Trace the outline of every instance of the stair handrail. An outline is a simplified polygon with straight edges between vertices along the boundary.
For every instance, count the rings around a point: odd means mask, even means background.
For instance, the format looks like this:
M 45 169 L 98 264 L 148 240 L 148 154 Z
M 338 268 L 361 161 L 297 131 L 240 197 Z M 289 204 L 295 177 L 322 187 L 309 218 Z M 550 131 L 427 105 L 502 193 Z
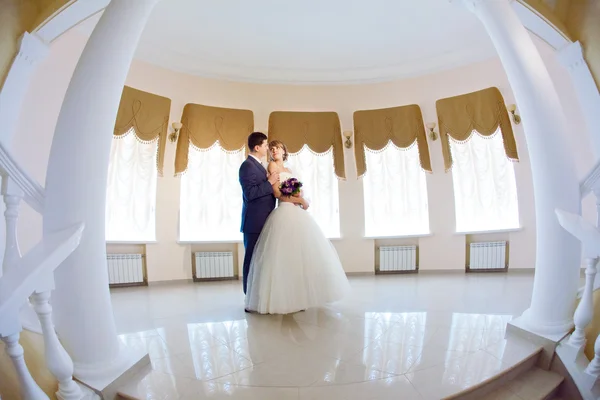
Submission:
M 24 201 L 28 204 L 37 212 L 41 214 L 43 211 L 45 200 L 45 189 L 21 167 L 4 143 L 0 142 L 0 174 L 4 177 L 8 176 L 13 180 L 24 193 Z
M 0 321 L 14 309 L 18 310 L 34 291 L 38 290 L 40 285 L 39 278 L 51 275 L 60 265 L 79 245 L 84 227 L 83 222 L 74 226 L 45 237 L 42 241 L 18 261 L 0 280 Z M 42 255 L 46 256 L 37 263 L 31 262 Z
M 600 159 L 586 175 L 580 182 L 580 195 L 583 200 L 586 196 L 590 193 L 596 190 L 600 189 Z

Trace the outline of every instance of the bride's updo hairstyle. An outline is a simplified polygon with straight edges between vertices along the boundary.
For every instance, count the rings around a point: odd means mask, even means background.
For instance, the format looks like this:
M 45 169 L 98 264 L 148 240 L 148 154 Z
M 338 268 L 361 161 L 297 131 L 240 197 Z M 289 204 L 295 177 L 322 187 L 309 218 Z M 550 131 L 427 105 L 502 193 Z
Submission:
M 288 157 L 288 151 L 286 146 L 282 141 L 278 140 L 274 140 L 269 143 L 269 150 L 273 149 L 274 148 L 279 148 L 283 149 L 284 152 L 283 157 L 283 161 L 287 161 Z M 274 161 L 271 154 L 270 155 L 270 159 Z

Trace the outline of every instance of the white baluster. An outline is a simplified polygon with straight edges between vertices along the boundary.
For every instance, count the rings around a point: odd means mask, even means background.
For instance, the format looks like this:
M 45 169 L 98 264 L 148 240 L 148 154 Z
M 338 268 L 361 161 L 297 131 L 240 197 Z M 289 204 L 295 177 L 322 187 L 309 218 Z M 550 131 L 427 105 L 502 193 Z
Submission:
M 74 382 L 72 377 L 74 368 L 72 360 L 60 342 L 56 334 L 52 320 L 52 308 L 49 302 L 51 291 L 45 291 L 33 294 L 30 298 L 41 324 L 44 338 L 46 364 L 50 372 L 56 377 L 59 382 L 59 389 L 56 395 L 61 400 L 78 400 L 82 398 L 82 394 L 78 385 Z
M 20 332 L 10 335 L 2 338 L 2 339 L 6 345 L 6 351 L 11 359 L 16 370 L 20 385 L 22 399 L 29 400 L 34 400 L 49 399 L 33 379 L 25 363 L 23 347 L 19 343 Z
M 581 300 L 575 312 L 574 317 L 575 330 L 569 340 L 569 344 L 578 348 L 583 347 L 586 341 L 585 334 L 585 329 L 591 321 L 593 317 L 593 292 L 594 282 L 597 271 L 598 258 L 585 258 L 586 268 L 585 273 L 586 277 L 584 289 Z
M 596 226 L 600 228 L 600 188 L 597 188 L 593 190 L 596 200 L 597 220 L 597 224 Z
M 10 177 L 2 177 L 2 193 L 6 207 L 4 214 L 6 222 L 6 243 L 3 261 L 3 272 L 5 273 L 15 262 L 21 258 L 20 250 L 18 245 L 17 234 L 17 224 L 19 213 L 19 207 L 24 194 L 22 190 L 17 185 Z
M 600 334 L 595 341 L 594 350 L 595 355 L 594 358 L 589 364 L 585 371 L 588 374 L 596 377 L 600 376 Z

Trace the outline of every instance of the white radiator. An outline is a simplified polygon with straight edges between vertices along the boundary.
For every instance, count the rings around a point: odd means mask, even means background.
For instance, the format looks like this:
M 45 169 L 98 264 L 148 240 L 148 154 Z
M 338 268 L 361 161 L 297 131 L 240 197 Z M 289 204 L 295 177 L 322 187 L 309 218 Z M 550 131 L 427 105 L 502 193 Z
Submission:
M 144 283 L 143 260 L 143 254 L 107 254 L 107 265 L 110 285 L 127 284 L 135 284 Z
M 416 271 L 416 262 L 417 258 L 416 256 L 417 246 L 411 245 L 413 246 L 383 246 L 379 247 L 380 265 L 379 271 Z
M 470 244 L 470 261 L 469 268 L 473 270 L 482 269 L 488 270 L 491 269 L 506 269 L 506 246 L 507 242 L 503 241 L 496 241 L 494 242 L 479 242 Z
M 209 279 L 234 278 L 233 252 L 194 252 L 195 259 L 196 279 Z

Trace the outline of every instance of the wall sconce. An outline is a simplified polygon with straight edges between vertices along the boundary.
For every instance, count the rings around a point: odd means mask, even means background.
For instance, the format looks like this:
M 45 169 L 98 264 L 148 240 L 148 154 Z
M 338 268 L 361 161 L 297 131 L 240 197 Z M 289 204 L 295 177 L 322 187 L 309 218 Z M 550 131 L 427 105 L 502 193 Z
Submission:
M 436 122 L 426 123 L 427 130 L 429 131 L 429 136 L 432 141 L 434 141 L 438 139 L 437 134 L 434 130 L 436 126 Z
M 182 127 L 182 123 L 180 122 L 173 122 L 172 125 L 173 131 L 169 136 L 169 140 L 173 143 L 175 143 L 177 141 L 178 135 L 179 132 Z
M 516 114 L 516 106 L 515 104 L 512 104 L 508 105 L 507 109 L 512 115 L 513 122 L 517 125 L 521 123 L 521 119 L 520 115 Z
M 351 139 L 352 135 L 352 131 L 344 131 L 343 134 L 346 140 L 345 140 L 344 144 L 347 149 L 349 149 L 352 147 L 352 143 Z

